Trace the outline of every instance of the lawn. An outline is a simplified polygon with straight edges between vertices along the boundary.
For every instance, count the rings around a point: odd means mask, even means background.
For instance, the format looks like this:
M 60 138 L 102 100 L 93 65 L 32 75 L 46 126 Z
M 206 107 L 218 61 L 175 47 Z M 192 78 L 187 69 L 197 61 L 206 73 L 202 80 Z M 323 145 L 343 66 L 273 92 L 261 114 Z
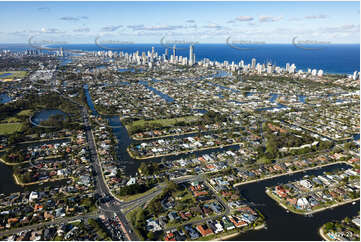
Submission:
M 144 196 L 150 194 L 158 189 L 157 187 L 154 187 L 149 190 L 143 193 L 133 194 L 135 195 L 121 196 L 117 195 L 117 198 L 124 201 L 125 202 L 131 201 Z
M 196 116 L 186 116 L 184 117 L 175 118 L 169 119 L 162 119 L 146 121 L 147 120 L 139 120 L 135 121 L 128 125 L 126 125 L 128 132 L 133 130 L 136 129 L 142 130 L 148 127 L 156 126 L 161 127 L 170 127 L 175 125 L 180 122 L 186 122 L 184 123 L 190 122 L 194 122 L 198 120 L 198 117 Z
M 1 123 L 0 126 L 0 135 L 6 135 L 14 133 L 20 131 L 23 125 L 22 123 Z
M 31 109 L 26 109 L 24 110 L 23 110 L 18 113 L 17 112 L 17 116 L 30 116 L 30 115 L 32 111 Z
M 14 123 L 22 121 L 21 120 L 15 117 L 9 117 L 1 121 L 3 123 Z

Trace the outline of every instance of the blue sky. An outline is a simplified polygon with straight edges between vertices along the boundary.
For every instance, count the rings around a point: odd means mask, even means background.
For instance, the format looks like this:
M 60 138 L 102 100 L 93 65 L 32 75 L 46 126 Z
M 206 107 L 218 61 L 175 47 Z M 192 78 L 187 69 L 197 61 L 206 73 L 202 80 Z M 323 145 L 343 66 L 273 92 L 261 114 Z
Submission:
M 298 41 L 307 41 L 339 43 L 359 43 L 360 37 L 360 2 L 354 2 L 0 2 L 0 43 L 27 43 L 31 36 L 31 41 L 42 43 L 93 43 L 96 37 L 100 43 L 159 43 L 161 39 L 169 42 L 176 41 L 207 43 L 225 43 L 227 38 L 235 43 L 240 42 L 291 43 L 292 39 L 297 36 Z

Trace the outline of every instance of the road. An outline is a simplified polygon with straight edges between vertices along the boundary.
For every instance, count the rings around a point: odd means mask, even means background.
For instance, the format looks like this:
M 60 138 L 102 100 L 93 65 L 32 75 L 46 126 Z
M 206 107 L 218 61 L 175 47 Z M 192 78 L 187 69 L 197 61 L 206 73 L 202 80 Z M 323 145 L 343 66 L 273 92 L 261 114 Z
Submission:
M 100 162 L 97 153 L 94 138 L 89 121 L 89 116 L 86 108 L 83 106 L 82 111 L 83 119 L 86 131 L 88 143 L 89 145 L 90 159 L 95 172 L 96 172 L 95 179 L 96 177 L 96 190 L 102 197 L 109 196 L 113 198 L 114 200 L 105 204 L 100 204 L 100 208 L 104 213 L 108 217 L 113 217 L 115 213 L 120 220 L 124 227 L 126 231 L 124 231 L 127 236 L 128 240 L 139 240 L 124 215 L 121 211 L 121 204 L 118 202 L 113 202 L 117 200 L 116 199 L 109 190 L 109 189 L 104 178 Z
M 84 219 L 95 218 L 99 217 L 99 213 L 97 212 L 95 213 L 91 213 L 83 215 L 80 215 L 72 217 L 66 217 L 55 219 L 52 220 L 47 222 L 35 224 L 35 225 L 26 226 L 22 227 L 0 232 L 0 236 L 6 236 L 12 234 L 18 233 L 22 231 L 33 229 L 37 229 L 47 225 L 58 224 L 66 223 L 69 222 L 80 219 Z

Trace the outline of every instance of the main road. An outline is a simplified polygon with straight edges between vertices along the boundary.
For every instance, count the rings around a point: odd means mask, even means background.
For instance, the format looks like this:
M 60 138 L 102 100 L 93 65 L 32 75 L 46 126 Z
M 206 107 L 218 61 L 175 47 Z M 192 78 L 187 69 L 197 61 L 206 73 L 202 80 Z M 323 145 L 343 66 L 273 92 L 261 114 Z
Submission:
M 89 120 L 89 116 L 86 107 L 82 107 L 82 112 L 84 124 L 86 131 L 88 143 L 89 145 L 90 159 L 95 172 L 96 184 L 96 191 L 103 197 L 112 197 L 114 201 L 108 202 L 105 204 L 100 204 L 100 210 L 104 210 L 103 211 L 107 217 L 111 217 L 116 216 L 118 217 L 124 229 L 123 233 L 124 232 L 128 240 L 139 240 L 137 236 L 133 231 L 130 225 L 121 211 L 121 203 L 116 201 L 117 198 L 113 196 L 108 187 L 104 178 L 99 158 L 98 157 L 94 138 Z

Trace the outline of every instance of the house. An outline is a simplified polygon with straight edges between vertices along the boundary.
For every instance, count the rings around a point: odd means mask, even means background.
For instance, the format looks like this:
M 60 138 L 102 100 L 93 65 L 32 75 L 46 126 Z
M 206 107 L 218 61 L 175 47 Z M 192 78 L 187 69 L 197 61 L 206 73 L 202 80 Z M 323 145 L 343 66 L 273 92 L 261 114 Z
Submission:
M 302 209 L 307 209 L 305 208 L 309 207 L 309 203 L 307 199 L 305 198 L 299 198 L 297 201 L 297 206 Z
M 209 228 L 207 228 L 209 227 L 205 224 L 201 225 L 197 225 L 196 228 L 199 233 L 204 237 L 209 235 L 213 235 L 214 234 L 212 230 Z
M 168 215 L 168 217 L 170 221 L 177 220 L 179 219 L 179 217 L 177 213 L 173 211 L 174 212 L 170 212 Z
M 215 234 L 216 234 L 220 233 L 224 231 L 223 228 L 223 227 L 219 221 L 209 221 L 207 222 L 208 224 Z
M 126 186 L 128 186 L 132 185 L 136 183 L 136 178 L 133 177 L 132 176 L 126 184 Z
M 224 226 L 227 231 L 230 230 L 234 229 L 236 227 L 224 216 L 222 217 L 222 221 L 224 225 Z
M 240 227 L 247 226 L 247 222 L 246 222 L 235 216 L 228 216 L 229 220 L 233 223 L 235 227 L 239 228 Z
M 39 194 L 37 192 L 33 191 L 32 191 L 29 196 L 29 202 L 33 202 L 35 200 L 39 198 Z
M 194 240 L 199 238 L 199 235 L 196 230 L 195 230 L 189 225 L 185 225 L 184 229 L 185 227 L 185 229 L 188 233 L 191 239 Z
M 161 231 L 162 229 L 158 222 L 152 218 L 151 218 L 147 220 L 146 221 L 146 230 L 149 231 L 154 232 L 158 231 Z

